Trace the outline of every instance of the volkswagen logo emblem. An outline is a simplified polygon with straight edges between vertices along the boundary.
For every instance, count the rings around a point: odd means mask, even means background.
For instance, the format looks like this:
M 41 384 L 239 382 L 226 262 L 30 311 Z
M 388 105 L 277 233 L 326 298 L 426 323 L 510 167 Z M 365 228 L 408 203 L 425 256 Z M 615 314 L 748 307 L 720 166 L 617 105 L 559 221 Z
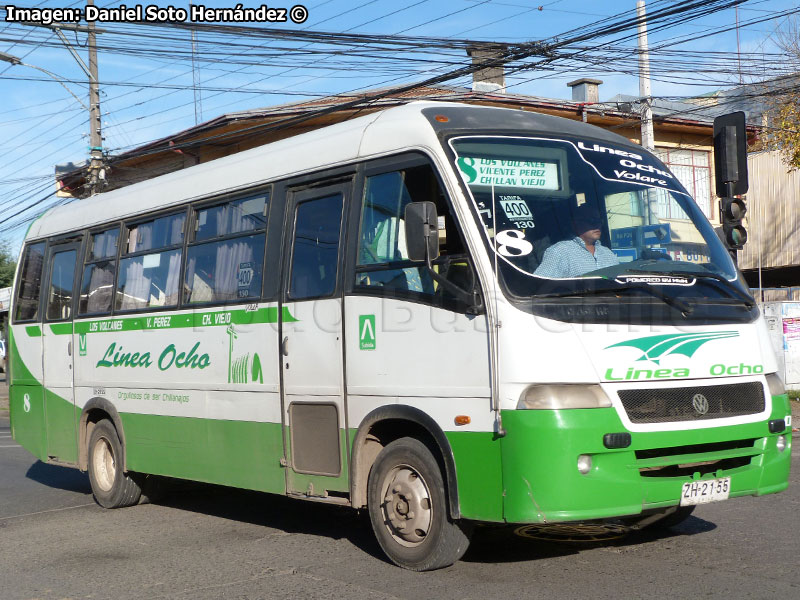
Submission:
M 709 409 L 709 404 L 707 398 L 703 394 L 697 393 L 699 394 L 695 394 L 692 400 L 692 404 L 697 414 L 701 416 L 706 414 Z

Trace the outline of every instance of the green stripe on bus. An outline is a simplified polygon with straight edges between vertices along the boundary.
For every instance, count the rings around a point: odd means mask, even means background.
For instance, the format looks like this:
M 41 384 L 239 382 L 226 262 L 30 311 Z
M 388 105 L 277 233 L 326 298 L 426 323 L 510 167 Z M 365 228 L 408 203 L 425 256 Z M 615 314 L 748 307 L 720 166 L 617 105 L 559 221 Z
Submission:
M 238 310 L 227 310 L 207 312 L 197 312 L 186 314 L 174 314 L 155 316 L 140 316 L 124 318 L 110 318 L 75 322 L 75 333 L 89 333 L 112 332 L 154 329 L 166 329 L 221 326 L 249 324 L 278 323 L 278 307 L 266 307 L 251 311 L 242 309 Z M 287 307 L 282 308 L 282 321 L 287 322 L 297 322 L 296 318 L 292 316 Z
M 40 337 L 42 334 L 40 326 L 36 325 L 31 325 L 33 326 L 26 326 L 26 331 L 29 337 Z
M 51 324 L 50 327 L 53 334 L 59 335 L 72 334 L 73 330 L 72 323 L 60 323 L 56 324 Z
M 16 337 L 13 332 L 15 328 L 9 327 L 8 332 L 9 347 L 8 356 L 9 357 L 8 364 L 9 368 L 6 374 L 7 379 L 11 385 L 19 384 L 32 385 L 41 385 L 41 382 L 36 379 L 22 359 L 18 349 Z

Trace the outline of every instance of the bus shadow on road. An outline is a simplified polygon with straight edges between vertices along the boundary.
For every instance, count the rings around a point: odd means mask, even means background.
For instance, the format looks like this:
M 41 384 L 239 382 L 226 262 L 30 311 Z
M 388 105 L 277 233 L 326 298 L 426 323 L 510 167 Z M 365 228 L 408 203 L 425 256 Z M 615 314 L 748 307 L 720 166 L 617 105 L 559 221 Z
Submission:
M 284 496 L 193 482 L 171 480 L 165 484 L 162 495 L 153 503 L 160 506 L 271 528 L 289 534 L 301 534 L 347 540 L 361 551 L 383 561 L 387 560 L 375 540 L 366 511 L 355 511 L 347 507 L 295 500 Z M 476 528 L 470 547 L 462 561 L 477 563 L 512 563 L 575 555 L 588 550 L 601 549 L 623 553 L 642 545 L 706 533 L 716 529 L 717 524 L 692 515 L 684 522 L 671 528 L 651 528 L 627 532 L 611 529 L 605 534 L 595 529 L 582 530 L 566 525 L 563 533 L 552 527 L 480 526 Z M 37 461 L 28 470 L 27 477 L 49 487 L 91 495 L 88 476 L 74 469 Z
M 76 469 L 59 465 L 37 461 L 26 471 L 26 477 L 41 484 L 52 488 L 91 495 L 91 489 L 88 476 Z
M 575 555 L 587 550 L 602 549 L 624 553 L 642 545 L 710 532 L 718 526 L 714 523 L 691 515 L 685 522 L 670 528 L 646 528 L 642 530 L 625 531 L 621 528 L 610 527 L 606 533 L 601 532 L 601 526 L 591 526 L 582 532 L 579 526 L 564 525 L 564 533 L 559 533 L 558 526 L 538 527 L 485 526 L 477 528 L 468 551 L 462 560 L 468 562 L 492 562 L 505 563 L 531 561 Z
M 333 539 L 345 539 L 364 552 L 382 560 L 386 560 L 374 537 L 366 511 L 356 511 L 348 507 L 293 499 L 284 496 L 192 482 L 170 483 L 171 489 L 154 503 L 158 505 L 275 529 L 288 534 L 301 534 L 327 537 Z

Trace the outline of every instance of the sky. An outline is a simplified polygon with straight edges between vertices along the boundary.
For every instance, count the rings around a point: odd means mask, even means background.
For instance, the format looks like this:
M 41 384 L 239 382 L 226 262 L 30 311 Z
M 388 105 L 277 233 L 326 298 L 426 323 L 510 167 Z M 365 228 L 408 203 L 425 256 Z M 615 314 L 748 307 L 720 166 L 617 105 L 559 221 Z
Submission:
M 269 7 L 290 9 L 301 2 L 308 19 L 301 23 L 224 23 L 294 33 L 285 39 L 264 38 L 251 33 L 235 35 L 196 32 L 194 48 L 190 30 L 115 22 L 98 24 L 99 73 L 104 151 L 114 155 L 226 113 L 417 81 L 470 63 L 462 48 L 441 49 L 444 40 L 478 40 L 517 44 L 568 39 L 594 29 L 601 20 L 625 12 L 634 17 L 636 1 L 592 2 L 581 0 L 367 0 L 279 0 Z M 0 10 L 0 51 L 21 60 L 24 64 L 0 63 L 0 240 L 17 252 L 33 214 L 62 200 L 50 195 L 55 189 L 54 166 L 84 161 L 88 155 L 88 79 L 70 49 L 88 63 L 85 33 L 66 31 L 66 45 L 51 29 L 1 20 L 9 15 Z M 653 66 L 652 95 L 676 99 L 782 74 L 782 61 L 775 34 L 787 26 L 786 11 L 799 10 L 796 0 L 750 0 L 737 7 L 697 19 L 649 32 Z M 637 42 L 631 33 L 583 42 L 579 60 L 535 65 L 541 59 L 533 59 L 520 71 L 507 77 L 510 92 L 569 100 L 568 82 L 581 77 L 601 78 L 600 101 L 618 94 L 639 95 L 634 56 L 630 52 Z M 343 47 L 296 36 L 310 32 L 381 35 L 396 41 L 413 37 L 436 38 L 436 43 L 418 39 L 416 48 L 381 46 L 350 40 Z M 84 8 L 87 2 L 22 0 L 14 5 L 21 8 Z M 146 2 L 142 5 L 189 9 L 187 0 Z M 97 8 L 135 7 L 134 2 L 95 0 Z M 672 0 L 648 0 L 648 12 L 683 3 Z M 234 8 L 237 1 L 194 2 L 208 8 Z M 738 49 L 742 58 L 741 74 L 732 69 Z M 244 7 L 259 7 L 263 3 L 243 1 Z M 601 41 L 609 43 L 603 50 L 595 47 Z M 466 86 L 468 77 L 453 81 Z

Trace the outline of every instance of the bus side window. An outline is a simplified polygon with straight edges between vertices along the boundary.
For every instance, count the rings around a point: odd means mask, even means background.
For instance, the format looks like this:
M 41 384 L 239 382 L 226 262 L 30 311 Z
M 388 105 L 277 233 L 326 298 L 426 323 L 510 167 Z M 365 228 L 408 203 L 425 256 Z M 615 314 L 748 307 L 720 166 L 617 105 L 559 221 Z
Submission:
M 341 232 L 341 221 L 343 209 L 343 198 L 341 192 L 332 195 L 305 201 L 296 206 L 294 234 L 291 259 L 288 297 L 293 300 L 300 300 L 330 296 L 335 291 L 338 268 L 338 255 Z
M 194 238 L 188 246 L 184 285 L 184 303 L 234 302 L 260 298 L 261 293 L 265 243 L 266 216 L 269 194 L 262 194 L 256 197 L 239 199 L 196 210 Z
M 72 318 L 72 306 L 74 281 L 77 253 L 74 249 L 52 254 L 49 283 L 46 316 L 48 320 L 65 320 Z
M 441 257 L 434 266 L 436 271 L 449 278 L 460 270 L 450 259 L 459 256 L 463 259 L 459 265 L 471 272 L 464 253 L 464 246 L 434 172 L 428 164 L 366 177 L 362 203 L 355 287 L 383 294 L 396 294 L 436 305 L 441 305 L 458 310 L 463 309 L 436 284 L 425 266 L 408 260 L 405 236 L 405 208 L 410 202 L 431 201 L 436 204 L 439 217 L 439 244 Z M 457 283 L 461 288 L 464 277 L 459 275 Z
M 129 226 L 125 250 L 128 255 L 120 258 L 115 305 L 116 310 L 131 310 L 158 307 L 168 307 L 177 305 L 178 299 L 184 228 L 186 216 L 184 212 L 154 219 Z
M 85 267 L 83 273 L 80 291 L 78 311 L 79 315 L 87 314 L 108 313 L 111 309 L 119 235 L 119 226 L 112 229 L 92 234 Z
M 37 320 L 45 249 L 45 242 L 40 242 L 26 247 L 19 279 L 17 286 L 17 291 L 15 313 L 15 321 L 24 321 Z

